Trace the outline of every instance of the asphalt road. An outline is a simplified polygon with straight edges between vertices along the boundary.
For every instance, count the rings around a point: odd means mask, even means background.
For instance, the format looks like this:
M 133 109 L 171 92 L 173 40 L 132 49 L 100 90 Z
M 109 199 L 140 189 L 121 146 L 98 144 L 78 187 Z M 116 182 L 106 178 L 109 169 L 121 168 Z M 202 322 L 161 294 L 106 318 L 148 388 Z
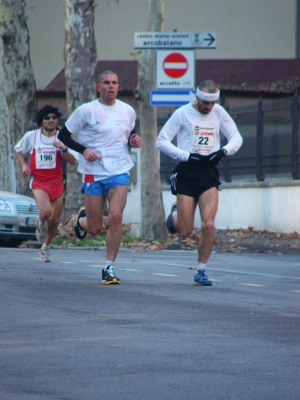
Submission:
M 44 264 L 40 262 L 37 249 L 0 249 L 0 400 L 35 400 L 53 399 L 58 400 L 206 399 L 300 400 L 300 255 L 216 253 L 212 255 L 207 273 L 213 281 L 213 287 L 203 287 L 193 283 L 197 255 L 195 251 L 168 251 L 136 252 L 129 250 L 120 250 L 115 269 L 122 285 L 101 285 L 101 271 L 105 255 L 104 251 L 80 250 L 51 250 L 52 262 Z

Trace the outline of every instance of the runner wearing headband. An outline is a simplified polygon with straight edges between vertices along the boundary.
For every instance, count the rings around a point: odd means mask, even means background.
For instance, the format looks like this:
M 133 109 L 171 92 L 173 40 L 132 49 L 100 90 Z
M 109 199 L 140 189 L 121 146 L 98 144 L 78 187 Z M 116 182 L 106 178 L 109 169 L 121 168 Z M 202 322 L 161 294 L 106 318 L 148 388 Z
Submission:
M 205 272 L 207 263 L 213 248 L 214 240 L 214 221 L 218 206 L 218 190 L 222 190 L 217 166 L 223 157 L 233 155 L 241 147 L 243 140 L 234 121 L 221 105 L 217 104 L 220 94 L 219 90 L 214 82 L 210 80 L 203 80 L 197 89 L 195 102 L 183 106 L 176 110 L 160 131 L 156 144 L 157 148 L 170 157 L 179 161 L 170 178 L 172 194 L 177 195 L 177 202 L 172 205 L 170 214 L 167 219 L 167 227 L 170 234 L 179 233 L 183 238 L 188 236 L 193 232 L 195 212 L 198 204 L 201 220 L 201 236 L 198 242 L 198 258 L 197 271 L 194 277 L 194 281 L 202 285 L 212 285 L 212 281 L 207 276 Z M 226 137 L 227 143 L 222 149 L 220 146 L 220 132 Z M 171 142 L 177 134 L 177 147 Z

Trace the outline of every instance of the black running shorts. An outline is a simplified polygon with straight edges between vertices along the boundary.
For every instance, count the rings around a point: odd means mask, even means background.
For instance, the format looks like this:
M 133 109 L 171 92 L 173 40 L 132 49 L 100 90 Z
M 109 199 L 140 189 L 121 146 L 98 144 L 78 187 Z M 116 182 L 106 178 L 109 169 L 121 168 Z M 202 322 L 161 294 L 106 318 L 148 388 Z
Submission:
M 174 169 L 172 174 L 169 179 L 171 186 L 171 190 L 173 195 L 181 194 L 187 196 L 192 197 L 197 201 L 202 194 L 206 191 L 214 187 L 218 189 L 216 190 L 221 190 L 222 186 L 219 177 L 219 172 L 215 166 L 206 165 L 204 166 L 202 165 L 197 168 L 193 165 L 186 163 L 179 163 Z

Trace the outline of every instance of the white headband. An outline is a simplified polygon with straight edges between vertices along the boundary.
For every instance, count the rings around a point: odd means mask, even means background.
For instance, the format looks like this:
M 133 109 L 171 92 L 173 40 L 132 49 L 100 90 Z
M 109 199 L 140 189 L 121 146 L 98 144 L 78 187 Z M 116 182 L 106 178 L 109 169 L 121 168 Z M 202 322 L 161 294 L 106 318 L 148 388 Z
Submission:
M 214 102 L 218 101 L 220 94 L 220 90 L 216 91 L 218 92 L 212 93 L 204 92 L 197 88 L 196 95 L 198 97 L 202 100 L 209 102 Z

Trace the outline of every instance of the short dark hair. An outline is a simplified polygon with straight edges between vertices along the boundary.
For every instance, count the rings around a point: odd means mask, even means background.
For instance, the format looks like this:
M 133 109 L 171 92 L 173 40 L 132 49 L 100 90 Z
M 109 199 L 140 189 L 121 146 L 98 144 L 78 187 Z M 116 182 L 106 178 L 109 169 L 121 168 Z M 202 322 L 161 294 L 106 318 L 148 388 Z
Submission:
M 63 115 L 60 113 L 58 108 L 54 107 L 51 105 L 45 105 L 44 107 L 39 110 L 36 120 L 37 120 L 38 126 L 41 126 L 43 119 L 43 117 L 49 114 L 54 114 L 59 118 Z
M 203 80 L 199 85 L 199 89 L 201 90 L 205 88 L 207 89 L 208 93 L 215 93 L 218 88 L 216 83 L 212 80 L 206 79 L 208 80 Z
M 106 71 L 102 71 L 98 76 L 97 82 L 99 83 L 99 82 L 103 80 L 104 75 L 116 75 L 118 78 L 118 76 L 114 71 L 110 70 L 104 70 Z

